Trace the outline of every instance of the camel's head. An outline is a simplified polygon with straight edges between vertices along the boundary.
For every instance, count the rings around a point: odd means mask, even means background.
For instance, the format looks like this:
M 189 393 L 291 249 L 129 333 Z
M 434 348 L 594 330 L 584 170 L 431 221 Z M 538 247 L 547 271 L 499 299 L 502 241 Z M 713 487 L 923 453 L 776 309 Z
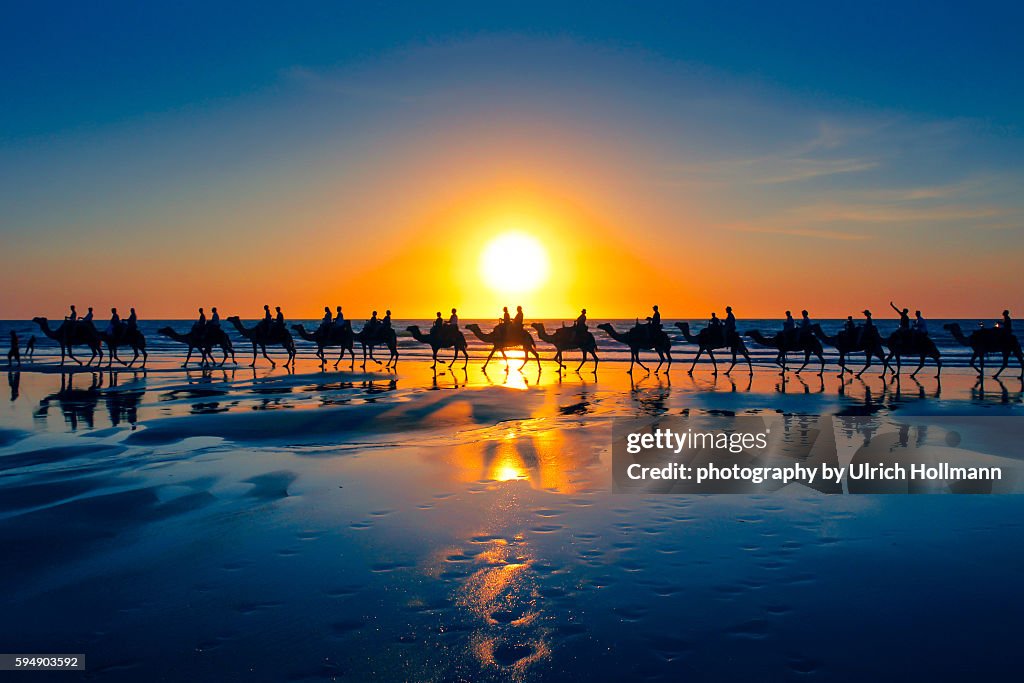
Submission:
M 45 317 L 34 317 L 32 320 L 34 323 L 45 327 L 48 323 L 48 319 Z
M 534 322 L 530 324 L 536 331 L 540 332 L 544 331 L 544 327 L 543 323 L 539 322 Z
M 959 331 L 960 327 L 958 323 L 948 323 L 943 325 L 943 328 L 948 331 L 953 332 L 955 328 Z
M 465 328 L 470 330 L 473 331 L 479 332 L 480 328 L 478 324 L 474 323 L 470 323 L 470 324 L 465 325 Z
M 239 316 L 235 315 L 233 316 L 229 316 L 225 319 L 231 322 L 240 322 L 240 320 Z
M 677 322 L 676 321 L 675 326 L 682 331 L 685 332 L 689 331 L 689 323 L 687 322 Z
M 418 334 L 420 333 L 420 329 L 418 325 L 411 325 L 407 327 L 406 326 L 406 331 L 412 334 Z
M 162 327 L 157 330 L 158 334 L 165 336 L 170 336 L 174 334 L 174 330 L 169 327 Z
M 755 329 L 756 330 L 748 330 L 743 334 L 748 337 L 753 338 L 763 337 L 760 331 Z
M 597 328 L 609 333 L 614 332 L 613 326 L 609 323 L 602 323 L 598 325 L 597 324 Z

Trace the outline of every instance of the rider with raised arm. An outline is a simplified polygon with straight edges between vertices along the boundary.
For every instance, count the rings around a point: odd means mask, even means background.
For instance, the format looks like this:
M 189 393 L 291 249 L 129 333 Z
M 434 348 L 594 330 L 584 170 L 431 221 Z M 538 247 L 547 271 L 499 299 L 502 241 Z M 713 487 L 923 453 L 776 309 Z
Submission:
M 900 316 L 899 331 L 910 331 L 910 326 L 909 309 L 907 308 L 900 309 L 894 305 L 894 303 L 890 301 L 890 307 Z

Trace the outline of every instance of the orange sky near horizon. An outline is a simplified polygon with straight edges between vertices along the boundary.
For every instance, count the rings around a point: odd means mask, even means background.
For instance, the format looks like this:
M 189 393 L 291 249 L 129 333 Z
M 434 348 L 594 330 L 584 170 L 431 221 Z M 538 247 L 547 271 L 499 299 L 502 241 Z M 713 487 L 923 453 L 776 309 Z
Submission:
M 997 167 L 961 168 L 957 150 L 981 144 L 960 129 L 856 111 L 832 111 L 759 88 L 729 90 L 715 81 L 691 84 L 664 64 L 562 44 L 549 49 L 595 60 L 590 81 L 568 67 L 563 82 L 495 89 L 459 76 L 480 45 L 419 53 L 336 78 L 303 73 L 272 91 L 198 113 L 169 113 L 129 125 L 71 134 L 9 153 L 12 168 L 4 230 L 5 267 L 0 272 L 0 318 L 61 317 L 71 303 L 105 318 L 111 306 L 136 308 L 143 319 L 192 318 L 199 306 L 248 319 L 259 318 L 263 304 L 280 305 L 289 318 L 320 318 L 324 306 L 342 305 L 348 318 L 361 319 L 390 307 L 395 318 L 427 318 L 456 306 L 463 318 L 496 318 L 504 306 L 523 305 L 528 318 L 573 319 L 584 306 L 593 319 L 644 317 L 656 303 L 667 318 L 705 318 L 731 304 L 740 318 L 781 317 L 786 309 L 834 319 L 869 308 L 884 318 L 890 300 L 931 317 L 995 317 L 1003 309 L 1024 310 L 1022 217 L 1016 172 Z M 490 239 L 509 231 L 528 233 L 545 246 L 550 267 L 548 280 L 536 290 L 513 297 L 489 289 L 480 274 L 480 257 Z M 451 79 L 424 84 L 420 74 L 437 72 Z M 349 117 L 337 123 L 332 107 Z

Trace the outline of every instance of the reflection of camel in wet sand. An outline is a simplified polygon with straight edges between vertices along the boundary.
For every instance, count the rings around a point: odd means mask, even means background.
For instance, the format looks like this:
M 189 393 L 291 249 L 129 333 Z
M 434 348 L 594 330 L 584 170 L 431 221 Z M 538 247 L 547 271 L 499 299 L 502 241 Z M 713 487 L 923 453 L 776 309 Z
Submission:
M 510 349 L 523 349 L 524 357 L 520 370 L 527 365 L 531 352 L 535 358 L 540 370 L 540 359 L 535 347 L 535 341 L 527 330 L 520 328 L 512 328 L 505 330 L 503 325 L 499 325 L 488 333 L 484 333 L 478 325 L 474 323 L 466 326 L 477 338 L 484 342 L 492 345 L 492 349 L 483 366 L 484 371 L 496 352 L 500 352 L 507 365 L 508 359 L 505 352 Z
M 315 343 L 317 347 L 316 355 L 321 361 L 321 365 L 326 365 L 325 348 L 337 346 L 341 348 L 338 360 L 334 364 L 335 369 L 340 364 L 346 350 L 350 353 L 353 366 L 355 361 L 354 350 L 354 336 L 350 321 L 344 320 L 340 326 L 333 324 L 326 328 L 322 327 L 317 328 L 313 333 L 307 332 L 303 324 L 293 324 L 292 328 L 302 339 Z
M 208 325 L 202 334 L 193 330 L 186 334 L 178 333 L 170 327 L 159 328 L 158 333 L 180 343 L 188 344 L 188 353 L 182 367 L 187 367 L 194 349 L 198 350 L 202 356 L 201 365 L 213 364 L 212 350 L 214 346 L 219 346 L 224 353 L 220 366 L 224 365 L 230 353 L 233 362 L 237 363 L 232 344 L 229 337 L 221 328 Z
M 380 325 L 373 329 L 368 329 L 368 323 L 359 332 L 354 334 L 354 339 L 362 345 L 363 355 L 362 368 L 366 366 L 367 356 L 380 366 L 381 362 L 373 357 L 373 348 L 378 345 L 387 347 L 391 356 L 384 367 L 397 367 L 398 354 L 397 349 L 397 336 L 393 328 Z
M 68 426 L 73 430 L 77 429 L 80 421 L 84 422 L 87 428 L 92 429 L 94 425 L 95 412 L 101 395 L 100 390 L 102 386 L 102 375 L 92 372 L 90 385 L 88 389 L 78 389 L 74 387 L 75 374 L 61 372 L 61 388 L 56 392 L 48 395 L 40 400 L 39 406 L 34 414 L 35 418 L 45 420 L 48 415 L 49 409 L 52 403 L 56 402 L 60 409 Z
M 871 327 L 871 332 L 865 335 L 863 326 L 858 326 L 851 331 L 844 328 L 834 336 L 826 335 L 818 323 L 814 323 L 811 329 L 818 338 L 825 343 L 836 348 L 839 354 L 839 359 L 838 363 L 841 369 L 840 378 L 847 371 L 846 358 L 848 354 L 864 352 L 866 356 L 864 367 L 854 375 L 858 378 L 871 366 L 873 357 L 877 357 L 888 368 L 886 357 L 881 338 L 876 329 Z
M 1017 337 L 1001 329 L 993 328 L 980 329 L 973 331 L 969 337 L 965 337 L 958 323 L 952 323 L 944 326 L 960 344 L 970 347 L 972 351 L 970 365 L 983 376 L 986 355 L 992 353 L 998 353 L 1002 355 L 1003 363 L 993 377 L 997 378 L 1007 366 L 1011 355 L 1017 358 L 1018 362 L 1021 366 L 1021 378 L 1024 379 L 1024 354 L 1020 343 Z M 980 368 L 974 364 L 980 359 Z
M 613 326 L 605 322 L 596 326 L 607 333 L 613 340 L 629 346 L 631 358 L 630 366 L 627 372 L 631 374 L 635 363 L 645 370 L 649 369 L 640 361 L 639 350 L 654 350 L 658 355 L 659 361 L 654 374 L 658 374 L 663 363 L 667 362 L 666 372 L 670 371 L 672 362 L 671 351 L 671 341 L 664 331 L 660 330 L 653 334 L 650 333 L 649 324 L 638 324 L 625 333 L 618 332 Z
M 707 352 L 713 363 L 713 374 L 717 375 L 717 362 L 713 354 L 713 349 L 724 348 L 731 350 L 732 362 L 725 375 L 729 376 L 737 362 L 737 354 L 741 354 L 747 360 L 749 373 L 753 374 L 751 360 L 747 349 L 739 334 L 734 332 L 729 336 L 725 330 L 717 331 L 709 327 L 702 330 L 695 336 L 691 334 L 688 322 L 677 322 L 676 326 L 682 333 L 687 342 L 699 345 L 698 352 L 688 372 L 692 374 L 696 364 L 702 353 Z
M 566 367 L 562 362 L 563 351 L 579 349 L 582 353 L 581 362 L 576 369 L 577 373 L 586 362 L 588 353 L 594 358 L 594 371 L 597 371 L 599 359 L 596 353 L 596 340 L 589 330 L 577 331 L 576 327 L 560 327 L 553 333 L 548 333 L 542 322 L 533 322 L 532 327 L 537 331 L 539 339 L 555 346 L 557 352 L 554 358 L 560 369 Z
M 124 324 L 112 334 L 104 332 L 98 333 L 101 341 L 108 345 L 108 368 L 115 359 L 120 363 L 127 366 L 133 365 L 141 353 L 143 357 L 141 366 L 145 367 L 148 357 L 145 337 L 139 329 L 130 329 Z M 133 350 L 133 359 L 127 363 L 118 357 L 117 348 L 126 346 Z
M 781 331 L 767 339 L 759 330 L 751 330 L 745 334 L 760 345 L 777 350 L 776 364 L 780 365 L 784 374 L 787 369 L 788 354 L 792 352 L 803 352 L 805 361 L 797 371 L 798 375 L 808 364 L 812 354 L 818 357 L 821 365 L 818 375 L 823 374 L 825 363 L 823 356 L 823 349 L 819 340 L 812 334 L 804 334 L 799 331 Z
M 94 325 L 90 322 L 81 321 L 73 322 L 64 321 L 56 330 L 52 330 L 46 317 L 34 317 L 33 322 L 37 324 L 46 336 L 58 342 L 61 349 L 61 363 L 63 367 L 66 355 L 80 365 L 84 364 L 73 355 L 73 346 L 82 345 L 89 347 L 92 353 L 87 365 L 91 365 L 94 359 L 99 358 L 98 362 L 101 363 L 103 355 L 101 339 Z
M 941 373 L 941 360 L 940 353 L 933 340 L 925 334 L 909 330 L 898 330 L 889 336 L 885 344 L 891 349 L 885 360 L 887 368 L 895 356 L 896 362 L 894 373 L 898 377 L 901 370 L 902 356 L 915 356 L 919 358 L 919 365 L 910 377 L 914 377 L 923 367 L 927 357 L 934 359 L 937 366 L 937 378 Z
M 289 331 L 285 328 L 274 323 L 268 324 L 260 323 L 251 328 L 245 328 L 238 316 L 231 316 L 227 319 L 241 335 L 251 342 L 253 347 L 253 361 L 249 367 L 255 367 L 257 356 L 257 346 L 265 359 L 271 363 L 272 367 L 276 367 L 276 362 L 267 355 L 266 349 L 267 345 L 281 345 L 289 355 L 284 366 L 294 363 L 296 352 L 294 341 Z
M 438 351 L 443 348 L 455 348 L 455 353 L 452 360 L 448 365 L 452 366 L 457 361 L 460 351 L 464 357 L 464 368 L 468 363 L 467 343 L 461 330 L 445 325 L 439 330 L 433 328 L 427 336 L 422 333 L 420 327 L 413 324 L 406 329 L 416 341 L 431 346 L 433 362 L 431 368 L 436 367 Z

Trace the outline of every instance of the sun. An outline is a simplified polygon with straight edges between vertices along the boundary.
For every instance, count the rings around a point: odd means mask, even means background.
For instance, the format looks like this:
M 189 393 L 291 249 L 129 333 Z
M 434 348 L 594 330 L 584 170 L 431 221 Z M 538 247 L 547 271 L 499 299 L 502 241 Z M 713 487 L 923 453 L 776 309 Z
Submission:
M 546 249 L 538 240 L 528 234 L 520 232 L 507 232 L 496 237 L 489 242 L 481 254 L 480 271 L 483 280 L 494 292 L 502 294 L 519 294 L 534 291 L 544 284 L 548 277 L 549 264 Z

